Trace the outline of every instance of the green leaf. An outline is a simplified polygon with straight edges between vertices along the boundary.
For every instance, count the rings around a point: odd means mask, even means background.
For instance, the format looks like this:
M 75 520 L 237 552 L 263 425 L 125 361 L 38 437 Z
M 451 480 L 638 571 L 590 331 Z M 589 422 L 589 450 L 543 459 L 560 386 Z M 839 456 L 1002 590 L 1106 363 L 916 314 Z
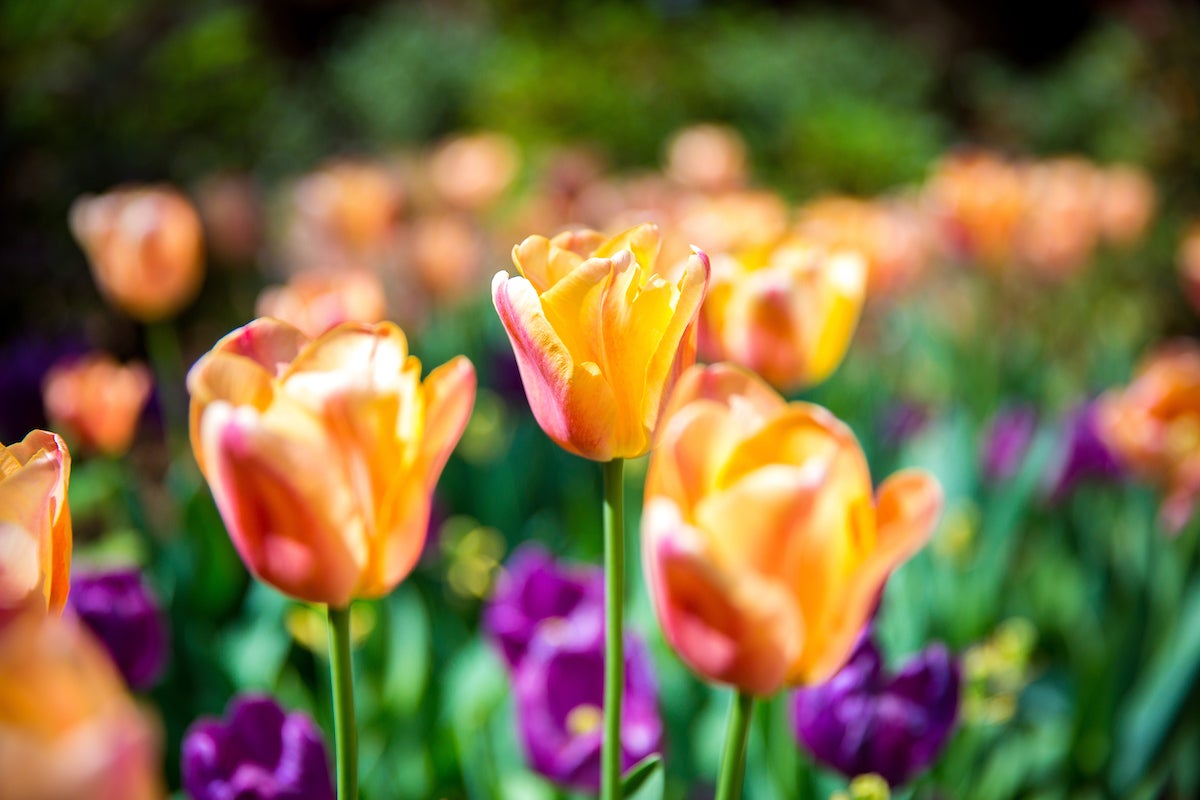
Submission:
M 633 766 L 623 779 L 622 784 L 622 797 L 628 800 L 661 800 L 664 792 L 664 774 L 661 755 L 657 754 L 652 754 Z

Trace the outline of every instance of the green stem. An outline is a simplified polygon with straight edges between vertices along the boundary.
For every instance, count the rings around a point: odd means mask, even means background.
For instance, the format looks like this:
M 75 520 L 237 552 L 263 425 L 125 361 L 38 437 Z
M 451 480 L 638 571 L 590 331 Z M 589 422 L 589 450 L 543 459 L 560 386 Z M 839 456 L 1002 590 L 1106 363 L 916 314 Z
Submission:
M 754 702 L 754 695 L 738 690 L 733 697 L 728 718 L 724 748 L 715 800 L 739 800 L 743 785 L 747 743 Z
M 623 630 L 624 562 L 623 493 L 623 459 L 617 458 L 604 464 L 604 493 L 603 516 L 605 564 L 605 597 L 606 619 L 604 718 L 604 735 L 602 747 L 601 800 L 619 800 L 621 793 L 621 704 L 624 681 Z
M 169 451 L 172 461 L 177 462 L 188 453 L 187 428 L 187 397 L 184 389 L 185 367 L 177 333 L 173 321 L 163 320 L 147 324 L 145 331 L 145 340 L 148 356 L 156 378 Z
M 357 731 L 355 716 L 350 629 L 350 609 L 328 606 L 329 651 L 332 687 L 336 754 L 337 800 L 357 800 Z

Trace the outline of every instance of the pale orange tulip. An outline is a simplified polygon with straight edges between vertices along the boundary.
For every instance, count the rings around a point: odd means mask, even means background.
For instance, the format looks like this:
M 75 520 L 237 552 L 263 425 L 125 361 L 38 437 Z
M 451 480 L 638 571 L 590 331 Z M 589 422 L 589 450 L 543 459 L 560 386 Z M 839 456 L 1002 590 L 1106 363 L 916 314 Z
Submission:
M 108 354 L 98 353 L 56 365 L 47 372 L 43 385 L 43 401 L 47 416 L 54 426 L 64 432 L 69 440 L 80 447 L 110 455 L 121 455 L 127 451 L 132 441 L 141 413 L 149 398 L 153 384 L 150 371 L 144 364 L 133 363 L 123 366 Z

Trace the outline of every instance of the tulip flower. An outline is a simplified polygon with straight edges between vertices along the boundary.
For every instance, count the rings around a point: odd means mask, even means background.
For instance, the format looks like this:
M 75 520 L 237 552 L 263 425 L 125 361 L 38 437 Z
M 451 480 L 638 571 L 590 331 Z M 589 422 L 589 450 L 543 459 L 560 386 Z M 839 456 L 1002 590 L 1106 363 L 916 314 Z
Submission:
M 981 471 L 989 482 L 996 483 L 1010 479 L 1018 472 L 1030 448 L 1037 425 L 1036 411 L 1030 406 L 1020 405 L 997 413 L 992 420 L 985 435 L 981 456 Z
M 591 614 L 578 614 L 569 622 L 558 620 L 541 625 L 514 677 L 518 727 L 524 749 L 531 767 L 557 784 L 580 791 L 596 792 L 600 787 L 605 655 L 602 617 L 597 606 Z M 660 749 L 663 728 L 657 705 L 657 690 L 648 652 L 636 636 L 626 633 L 623 708 L 620 730 L 620 764 L 623 771 Z
M 653 601 L 667 640 L 687 665 L 701 676 L 754 695 L 768 695 L 786 686 L 823 681 L 844 663 L 890 572 L 925 543 L 939 514 L 942 497 L 937 481 L 922 471 L 907 469 L 885 480 L 873 498 L 867 462 L 851 431 L 822 407 L 800 402 L 787 403 L 756 377 L 728 364 L 691 369 L 681 380 L 669 407 L 660 442 L 649 465 L 642 529 L 644 563 Z
M 26 613 L 0 628 L 0 777 L 0 790 L 5 800 L 158 800 L 165 796 L 161 780 L 156 726 L 137 708 L 101 645 L 76 620 Z
M 636 457 L 648 453 L 663 404 L 678 375 L 695 360 L 695 322 L 708 280 L 708 258 L 698 251 L 690 258 L 681 278 L 674 284 L 653 270 L 660 241 L 657 226 L 642 224 L 606 241 L 595 231 L 568 232 L 551 239 L 533 235 L 514 248 L 513 261 L 521 275 L 498 272 L 491 285 L 494 303 L 512 344 L 533 414 L 546 434 L 567 451 L 597 461 Z
M 1191 517 L 1200 491 L 1200 344 L 1190 340 L 1179 340 L 1161 348 L 1142 364 L 1130 385 L 1122 389 L 1111 390 L 1099 399 L 1097 424 L 1099 435 L 1128 469 L 1163 486 L 1167 495 L 1160 509 L 1160 520 L 1168 532 L 1178 533 Z
M 70 224 L 73 233 L 89 260 L 97 286 L 108 301 L 129 315 L 143 322 L 154 322 L 174 315 L 195 298 L 203 278 L 201 219 L 190 201 L 175 189 L 167 186 L 133 186 L 116 189 L 102 195 L 80 197 L 70 208 Z
M 603 601 L 603 569 L 591 567 L 567 567 L 559 564 L 541 547 L 528 544 L 522 546 L 509 560 L 483 613 L 483 627 L 495 642 L 509 667 L 514 670 L 520 665 L 539 627 L 547 621 L 568 619 L 578 611 L 601 611 Z
M 747 171 L 747 153 L 744 138 L 734 129 L 716 124 L 699 124 L 684 129 L 673 135 L 668 145 L 666 172 L 684 187 L 704 192 L 719 192 L 736 188 L 744 184 Z
M 1071 413 L 1066 422 L 1058 459 L 1046 478 L 1050 502 L 1059 502 L 1070 494 L 1078 484 L 1091 479 L 1106 481 L 1117 481 L 1123 477 L 1124 472 L 1116 456 L 1102 440 L 1098 427 L 1098 404 L 1094 401 L 1084 404 Z
M 71 607 L 106 648 L 128 685 L 136 691 L 152 687 L 161 675 L 168 655 L 168 637 L 166 623 L 158 600 L 137 569 L 121 568 L 77 574 L 73 576 L 70 598 Z
M 153 383 L 149 369 L 144 364 L 134 363 L 123 366 L 109 355 L 99 353 L 58 363 L 47 372 L 43 386 L 43 396 L 47 418 L 70 439 L 84 449 L 116 456 L 127 452 L 133 438 L 139 418 L 149 398 Z
M 434 484 L 466 424 L 474 400 L 475 376 L 471 362 L 459 356 L 420 380 L 421 362 L 409 355 L 404 333 L 392 323 L 343 325 L 312 341 L 290 324 L 263 317 L 227 335 L 193 367 L 187 380 L 191 394 L 191 434 L 194 451 L 238 552 L 254 575 L 295 598 L 344 608 L 355 597 L 379 597 L 391 591 L 413 568 L 424 544 Z
M 261 292 L 255 305 L 258 316 L 273 317 L 299 328 L 305 335 L 314 338 L 345 322 L 378 322 L 386 316 L 386 300 L 381 282 L 375 273 L 362 269 L 347 268 L 336 272 L 309 270 L 296 274 L 283 286 L 268 287 Z
M 202 719 L 192 725 L 184 737 L 181 766 L 184 789 L 192 800 L 334 800 L 334 791 L 324 742 L 319 729 L 308 715 L 298 712 L 287 713 L 270 696 L 241 696 L 231 702 L 223 720 Z
M 826 683 L 797 690 L 792 697 L 795 735 L 816 759 L 851 778 L 866 774 L 878 774 L 894 787 L 905 784 L 936 760 L 948 741 L 958 718 L 961 671 L 958 663 L 942 645 L 932 645 L 913 657 L 895 675 L 887 672 L 870 628 L 863 632 L 848 663 Z
M 790 391 L 821 382 L 840 364 L 856 326 L 865 296 L 867 269 L 861 254 L 851 251 L 832 251 L 793 237 L 766 251 L 751 251 L 739 256 L 725 254 L 714 257 L 711 289 L 701 313 L 700 338 L 701 356 L 712 361 L 729 360 L 754 371 L 780 390 Z
M 70 468 L 70 455 L 64 442 L 57 434 L 35 430 L 18 443 L 8 446 L 0 445 L 0 622 L 16 612 L 31 608 L 60 614 L 65 604 L 68 592 L 72 544 L 72 529 L 67 497 Z
M 516 143 L 506 135 L 497 133 L 482 133 L 474 135 L 454 137 L 441 144 L 430 156 L 428 161 L 429 179 L 432 187 L 440 198 L 456 208 L 477 211 L 490 207 L 504 194 L 516 176 L 521 164 L 521 155 Z

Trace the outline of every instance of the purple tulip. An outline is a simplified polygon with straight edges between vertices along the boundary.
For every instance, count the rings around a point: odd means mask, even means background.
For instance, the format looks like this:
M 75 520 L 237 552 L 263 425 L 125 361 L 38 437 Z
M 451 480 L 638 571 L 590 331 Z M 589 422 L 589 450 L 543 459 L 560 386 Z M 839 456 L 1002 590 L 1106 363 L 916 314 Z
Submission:
M 879 433 L 881 441 L 888 447 L 898 448 L 920 433 L 928 425 L 930 417 L 929 410 L 920 404 L 904 401 L 900 401 L 886 409 L 879 424 Z
M 896 675 L 886 673 L 870 628 L 863 631 L 847 664 L 826 683 L 799 690 L 793 694 L 793 712 L 796 736 L 815 759 L 848 777 L 871 773 L 880 774 L 893 788 L 907 782 L 936 759 L 947 742 L 954 727 L 958 712 L 961 676 L 959 665 L 943 645 L 934 644 L 912 658 Z
M 1050 500 L 1056 504 L 1069 495 L 1079 483 L 1088 480 L 1114 481 L 1123 478 L 1124 470 L 1116 457 L 1109 449 L 1099 435 L 1097 425 L 1097 406 L 1094 400 L 1080 406 L 1069 416 L 1059 462 L 1053 471 L 1049 482 Z
M 70 604 L 82 620 L 103 643 L 130 687 L 136 690 L 143 690 L 153 686 L 163 672 L 168 654 L 168 631 L 158 600 L 136 569 L 128 568 L 88 573 L 78 573 L 73 577 L 69 598 Z
M 986 433 L 981 466 L 984 477 L 990 482 L 999 482 L 1011 478 L 1020 468 L 1031 444 L 1036 427 L 1037 419 L 1035 410 L 1029 406 L 1018 406 L 996 413 Z
M 604 694 L 604 645 L 602 614 L 583 612 L 567 620 L 551 619 L 540 625 L 515 676 L 518 727 L 529 764 L 536 771 L 563 787 L 583 791 L 598 791 L 600 784 Z M 627 632 L 625 642 L 625 682 L 621 720 L 622 770 L 628 769 L 642 759 L 659 750 L 663 729 L 657 706 L 657 690 L 647 650 L 637 637 Z
M 592 566 L 562 567 L 540 546 L 528 544 L 518 549 L 509 560 L 483 613 L 483 627 L 499 647 L 506 662 L 511 669 L 517 669 L 522 661 L 538 627 L 547 620 L 565 619 L 581 609 L 601 609 L 603 602 L 603 570 Z
M 325 746 L 318 728 L 308 716 L 300 712 L 286 713 L 270 696 L 241 696 L 227 707 L 224 720 L 202 719 L 194 723 L 185 735 L 182 752 L 182 771 L 183 787 L 192 800 L 334 800 L 335 796 Z

